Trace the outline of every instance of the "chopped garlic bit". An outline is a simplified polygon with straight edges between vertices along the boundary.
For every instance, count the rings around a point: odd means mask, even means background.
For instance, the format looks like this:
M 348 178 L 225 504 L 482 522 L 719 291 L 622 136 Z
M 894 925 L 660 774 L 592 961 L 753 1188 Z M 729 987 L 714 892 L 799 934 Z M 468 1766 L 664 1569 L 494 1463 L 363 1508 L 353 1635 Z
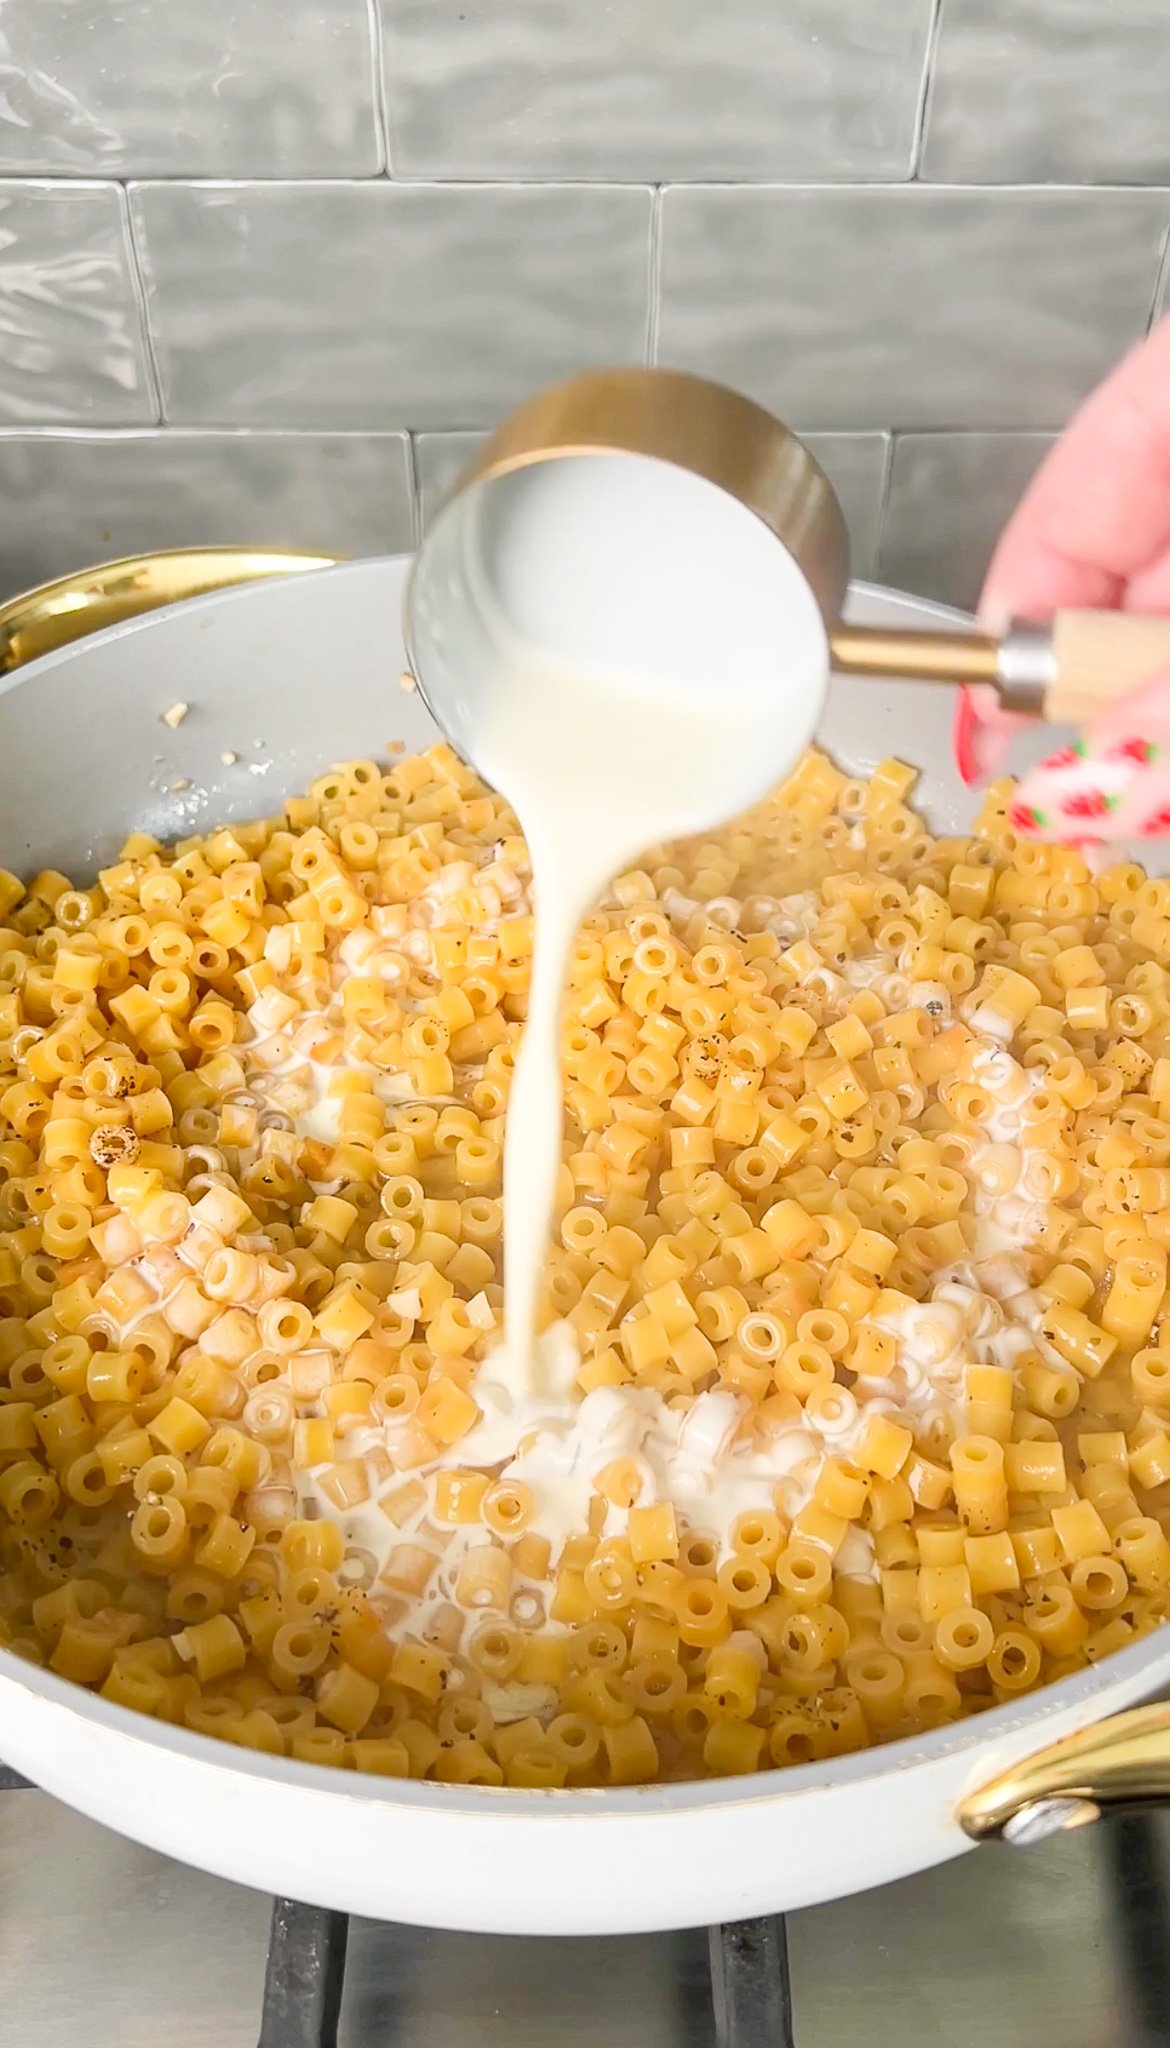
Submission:
M 191 787 L 189 778 L 184 777 L 180 777 L 173 780 L 169 785 L 171 793 L 183 793 Z
M 220 760 L 223 766 L 230 767 L 236 765 L 239 760 L 239 755 L 235 751 L 227 750 L 220 753 Z
M 161 721 L 172 730 L 177 729 L 188 715 L 190 708 L 188 703 L 181 701 L 176 701 L 162 716 Z
M 409 670 L 405 670 L 400 674 L 399 687 L 405 693 L 414 692 L 418 687 L 414 676 Z
M 416 1320 L 422 1315 L 420 1292 L 416 1287 L 397 1291 L 387 1296 L 387 1305 L 400 1315 Z
M 482 1684 L 481 1697 L 498 1725 L 506 1726 L 533 1716 L 546 1721 L 557 1712 L 559 1703 L 555 1689 L 547 1684 L 519 1682 L 500 1684 L 488 1679 Z

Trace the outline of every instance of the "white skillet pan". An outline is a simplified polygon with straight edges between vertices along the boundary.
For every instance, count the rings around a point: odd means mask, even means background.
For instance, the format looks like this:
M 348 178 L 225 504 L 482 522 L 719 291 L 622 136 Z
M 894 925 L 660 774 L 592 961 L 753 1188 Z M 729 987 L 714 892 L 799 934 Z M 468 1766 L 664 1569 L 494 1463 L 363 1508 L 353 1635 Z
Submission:
M 843 1759 L 731 1781 L 607 1791 L 520 1792 L 380 1780 L 258 1755 L 133 1714 L 0 1651 L 0 1755 L 55 1795 L 99 1821 L 163 1852 L 254 1887 L 373 1917 L 461 1929 L 528 1934 L 628 1932 L 721 1922 L 814 1904 L 934 1865 L 1005 1829 L 1016 1841 L 1093 1817 L 1099 1809 L 1170 1796 L 1170 1709 L 1155 1707 L 1107 1721 L 1170 1682 L 1170 1629 L 1072 1678 L 956 1726 Z M 0 864 L 21 871 L 49 865 L 82 876 L 110 857 L 131 827 L 166 837 L 272 811 L 336 759 L 380 754 L 393 738 L 421 748 L 435 733 L 418 696 L 399 691 L 404 557 L 333 567 L 229 554 L 121 565 L 0 611 L 0 661 L 54 648 L 0 679 Z M 952 831 L 970 820 L 971 804 L 949 765 L 949 693 L 905 684 L 837 680 L 821 735 L 841 764 L 860 774 L 891 752 L 922 767 L 922 804 L 936 828 Z M 854 621 L 927 628 L 957 616 L 922 602 L 861 585 L 852 596 Z M 273 579 L 197 597 L 59 646 L 92 623 L 250 574 Z M 191 712 L 174 733 L 159 718 L 179 699 Z

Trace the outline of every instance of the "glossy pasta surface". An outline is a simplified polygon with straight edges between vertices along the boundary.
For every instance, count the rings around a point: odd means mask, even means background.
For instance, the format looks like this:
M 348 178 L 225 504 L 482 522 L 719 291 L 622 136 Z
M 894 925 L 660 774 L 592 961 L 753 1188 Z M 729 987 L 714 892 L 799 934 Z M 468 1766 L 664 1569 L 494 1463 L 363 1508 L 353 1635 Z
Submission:
M 570 966 L 563 1028 L 566 1110 L 558 1215 L 546 1273 L 545 1402 L 524 1405 L 502 1365 L 500 1146 L 534 938 L 526 851 L 508 811 L 441 745 L 418 757 L 344 763 L 273 819 L 165 848 L 137 836 L 93 886 L 0 874 L 0 1641 L 115 1702 L 254 1748 L 358 1770 L 493 1786 L 556 1787 L 735 1774 L 837 1754 L 972 1714 L 1128 1644 L 1170 1612 L 1170 883 L 1013 837 L 1008 784 L 993 787 L 971 838 L 934 840 L 909 808 L 914 772 L 891 760 L 862 785 L 811 753 L 781 791 L 716 840 L 650 852 L 584 923 Z

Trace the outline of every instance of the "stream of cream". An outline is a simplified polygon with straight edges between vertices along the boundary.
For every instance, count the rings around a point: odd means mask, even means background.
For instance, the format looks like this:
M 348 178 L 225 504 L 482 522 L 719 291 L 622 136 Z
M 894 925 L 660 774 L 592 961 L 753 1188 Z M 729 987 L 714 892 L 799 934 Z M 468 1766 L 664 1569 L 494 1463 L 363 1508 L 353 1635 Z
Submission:
M 541 1392 L 539 1354 L 534 1348 L 542 1274 L 562 1153 L 561 1006 L 569 952 L 578 922 L 616 874 L 652 845 L 722 824 L 779 781 L 802 751 L 817 715 L 827 664 L 822 624 L 800 575 L 764 525 L 733 498 L 665 464 L 606 457 L 543 465 L 494 548 L 492 589 L 481 594 L 492 650 L 471 694 L 460 737 L 482 774 L 511 801 L 524 831 L 533 864 L 536 937 L 528 1016 L 510 1093 L 504 1157 L 505 1369 L 518 1391 Z
M 546 663 L 515 661 L 494 703 L 489 735 L 492 758 L 507 761 L 507 790 L 525 830 L 533 865 L 536 937 L 528 1016 L 510 1093 L 505 1132 L 504 1173 L 507 1349 L 516 1362 L 529 1359 L 537 1320 L 540 1287 L 561 1158 L 563 1118 L 560 1019 L 569 952 L 581 918 L 620 868 L 657 837 L 666 837 L 664 818 L 687 819 L 703 808 L 705 791 L 726 787 L 752 737 L 749 719 L 729 716 L 713 732 L 707 708 L 686 699 L 666 708 L 656 699 L 621 691 L 605 677 L 554 678 Z M 556 703 L 555 721 L 548 718 L 550 695 Z

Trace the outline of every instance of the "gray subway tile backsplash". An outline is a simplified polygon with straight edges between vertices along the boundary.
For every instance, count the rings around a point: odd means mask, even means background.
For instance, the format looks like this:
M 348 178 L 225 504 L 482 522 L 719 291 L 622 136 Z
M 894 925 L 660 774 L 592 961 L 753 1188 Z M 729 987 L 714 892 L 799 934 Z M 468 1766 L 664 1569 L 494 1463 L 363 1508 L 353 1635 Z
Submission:
M 584 365 L 642 358 L 648 326 L 650 193 L 646 188 L 597 185 L 401 185 L 376 183 L 228 184 L 144 183 L 130 188 L 168 419 L 184 424 L 378 428 L 486 424 L 535 386 Z
M 367 0 L 314 0 L 286 9 L 242 0 L 5 0 L 0 13 L 0 170 L 143 175 L 373 175 L 381 166 L 372 27 Z
M 124 194 L 116 184 L 0 179 L 0 426 L 37 423 L 132 424 L 154 421 L 157 414 L 130 245 Z
M 0 433 L 0 596 L 121 555 L 192 545 L 260 545 L 348 556 L 403 551 L 414 544 L 409 444 L 402 434 L 241 434 L 155 430 L 132 433 L 42 434 Z
M 580 367 L 651 359 L 720 376 L 767 403 L 805 435 L 837 484 L 851 532 L 854 569 L 969 602 L 1000 524 L 1031 463 L 1085 393 L 1170 302 L 1170 14 L 1163 0 L 618 0 L 142 0 L 0 0 L 0 590 L 124 550 L 241 537 L 344 553 L 408 546 L 488 428 L 535 387 Z
M 849 428 L 1040 428 L 1058 425 L 1127 345 L 1146 330 L 1170 211 L 1170 190 L 974 190 L 922 185 L 801 189 L 775 185 L 670 187 L 662 199 L 659 359 L 737 384 L 796 424 Z
M 966 608 L 974 608 L 994 546 L 1004 525 L 1054 440 L 1051 435 L 1036 433 L 914 433 L 896 436 L 879 546 L 879 575 L 884 583 Z
M 426 531 L 446 500 L 458 479 L 487 438 L 483 432 L 424 432 L 414 436 L 414 461 L 419 503 L 420 527 Z
M 851 568 L 854 578 L 871 579 L 876 571 L 879 529 L 890 449 L 890 435 L 878 433 L 828 433 L 806 432 L 801 436 L 825 471 L 838 496 L 849 532 Z
M 712 0 L 623 0 L 611 7 L 558 0 L 379 0 L 383 33 L 383 65 L 393 167 L 398 175 L 450 177 L 693 178 L 895 178 L 909 175 L 933 0 Z
M 926 129 L 922 175 L 929 179 L 976 182 L 1170 183 L 1170 25 L 1162 0 L 943 0 Z

